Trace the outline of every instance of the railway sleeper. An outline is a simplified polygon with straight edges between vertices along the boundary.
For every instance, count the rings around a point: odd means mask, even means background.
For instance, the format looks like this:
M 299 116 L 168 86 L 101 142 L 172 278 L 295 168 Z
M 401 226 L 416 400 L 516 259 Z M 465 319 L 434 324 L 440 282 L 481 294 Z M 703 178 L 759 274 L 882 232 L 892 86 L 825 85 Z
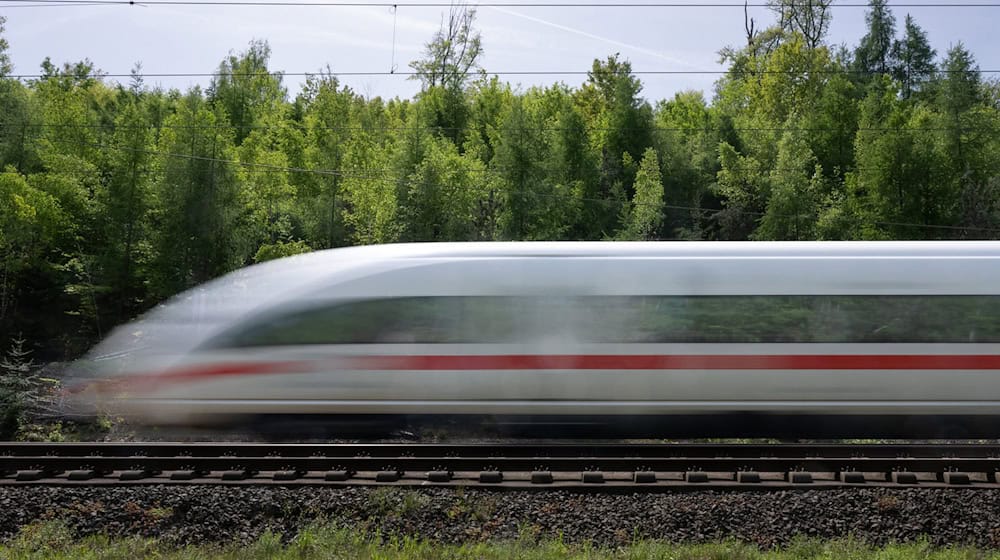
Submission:
M 500 471 L 480 471 L 478 478 L 480 483 L 489 484 L 497 484 L 503 482 L 503 473 Z
M 549 484 L 553 482 L 553 475 L 551 471 L 533 471 L 530 475 L 530 482 L 533 484 Z
M 742 483 L 756 484 L 761 482 L 761 477 L 759 472 L 753 471 L 741 471 L 736 473 L 736 478 L 737 482 Z
M 352 477 L 354 473 L 350 471 L 346 470 L 330 470 L 325 473 L 324 480 L 329 482 L 346 481 Z
M 788 471 L 784 477 L 786 481 L 792 484 L 810 484 L 814 482 L 813 474 L 809 472 L 795 471 Z
M 186 470 L 180 470 L 172 472 L 170 476 L 170 480 L 180 481 L 191 480 L 204 477 L 207 473 L 207 472 L 200 470 L 193 470 L 190 469 Z
M 864 473 L 853 471 L 842 471 L 838 473 L 837 477 L 839 481 L 848 484 L 864 484 L 866 480 Z
M 968 473 L 958 472 L 948 472 L 940 473 L 938 476 L 938 480 L 950 485 L 967 485 L 971 484 L 971 478 Z
M 634 471 L 633 481 L 637 484 L 653 484 L 657 482 L 657 478 L 655 472 L 649 471 Z
M 67 480 L 78 481 L 89 480 L 95 478 L 111 474 L 93 469 L 75 469 L 67 472 Z
M 452 478 L 452 473 L 448 471 L 442 470 L 436 470 L 427 472 L 426 477 L 429 482 L 436 482 L 441 483 L 450 482 Z
M 707 472 L 701 471 L 689 471 L 685 473 L 684 480 L 689 483 L 705 483 L 709 482 L 709 477 Z
M 397 482 L 401 478 L 403 473 L 399 471 L 393 470 L 387 470 L 383 471 L 379 471 L 376 473 L 375 480 L 377 482 Z
M 38 469 L 27 469 L 23 470 L 18 470 L 15 477 L 15 480 L 20 481 L 36 481 L 59 473 Z
M 916 472 L 902 471 L 895 471 L 889 474 L 889 480 L 897 484 L 912 485 L 918 484 L 918 478 Z
M 602 484 L 606 481 L 602 472 L 594 471 L 587 471 L 582 473 L 581 479 L 583 483 L 588 484 Z
M 125 470 L 120 472 L 118 476 L 119 480 L 128 481 L 140 480 L 159 474 L 157 471 L 154 471 L 142 469 L 133 469 L 131 470 Z
M 279 471 L 275 471 L 272 475 L 272 479 L 276 481 L 290 481 L 295 480 L 301 477 L 306 473 L 300 470 L 281 470 Z
M 258 472 L 246 469 L 235 469 L 231 470 L 226 470 L 221 472 L 221 479 L 225 481 L 245 480 L 246 479 L 255 476 Z

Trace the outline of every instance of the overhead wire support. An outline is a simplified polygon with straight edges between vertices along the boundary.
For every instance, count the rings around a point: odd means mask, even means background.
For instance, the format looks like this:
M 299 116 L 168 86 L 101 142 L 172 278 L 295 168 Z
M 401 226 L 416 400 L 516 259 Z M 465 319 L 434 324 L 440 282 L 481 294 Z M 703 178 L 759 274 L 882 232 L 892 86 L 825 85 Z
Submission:
M 392 45 L 390 69 L 389 74 L 395 74 L 397 66 L 395 62 L 396 44 L 396 36 L 398 7 L 395 3 L 390 10 L 393 16 Z

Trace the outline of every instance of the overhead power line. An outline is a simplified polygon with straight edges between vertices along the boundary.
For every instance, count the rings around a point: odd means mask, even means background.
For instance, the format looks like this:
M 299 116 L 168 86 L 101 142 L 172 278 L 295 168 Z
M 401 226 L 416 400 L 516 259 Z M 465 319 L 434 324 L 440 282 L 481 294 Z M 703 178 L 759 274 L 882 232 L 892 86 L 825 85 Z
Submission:
M 0 7 L 5 10 L 7 9 L 20 8 L 60 7 L 73 6 L 99 6 L 103 4 L 92 2 L 71 2 L 62 1 L 60 2 L 49 2 L 40 4 L 36 3 L 8 4 L 0 3 Z M 29 0 L 21 0 L 24 1 L 31 1 Z
M 453 6 L 453 2 L 383 2 L 280 0 L 0 0 L 0 3 L 35 4 L 40 6 L 48 4 L 77 5 L 137 5 L 144 6 L 167 5 L 200 6 L 321 7 L 366 7 L 389 8 L 449 8 Z M 475 7 L 524 8 L 607 8 L 614 9 L 625 8 L 634 9 L 667 8 L 769 8 L 769 3 L 713 2 L 544 2 L 537 3 L 516 2 L 485 2 L 475 4 Z M 1000 3 L 986 2 L 901 2 L 886 4 L 891 8 L 1000 8 Z M 870 8 L 869 3 L 846 2 L 829 4 L 831 8 Z M 811 6 L 806 1 L 801 6 Z
M 265 76 L 282 77 L 307 77 L 328 75 L 333 77 L 418 76 L 420 72 L 410 71 L 332 71 L 328 73 L 275 71 L 246 73 L 218 72 L 175 72 L 111 73 L 99 72 L 78 78 L 71 73 L 61 71 L 55 74 L 25 73 L 7 75 L 6 78 L 21 79 L 69 78 L 75 79 L 128 78 L 215 78 L 219 77 L 248 78 Z M 813 74 L 820 75 L 875 75 L 888 73 L 876 70 L 843 69 L 817 70 L 750 70 L 740 71 L 719 69 L 713 70 L 631 70 L 629 75 L 729 75 L 738 76 L 783 75 L 796 76 Z M 527 76 L 589 76 L 593 71 L 579 70 L 515 70 L 511 71 L 483 71 L 486 76 L 522 75 Z M 935 74 L 1000 74 L 1000 69 L 980 69 L 958 70 L 938 69 Z

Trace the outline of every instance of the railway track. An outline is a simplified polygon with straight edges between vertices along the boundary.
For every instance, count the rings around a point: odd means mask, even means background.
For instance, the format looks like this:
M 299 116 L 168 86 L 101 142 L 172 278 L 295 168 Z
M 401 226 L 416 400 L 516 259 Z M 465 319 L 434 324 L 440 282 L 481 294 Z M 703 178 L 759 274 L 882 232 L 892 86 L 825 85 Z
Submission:
M 239 443 L 0 443 L 0 485 L 230 484 L 462 486 L 549 489 L 573 487 L 677 490 L 708 488 L 750 489 L 900 486 L 1000 488 L 1000 445 L 930 444 L 879 445 L 609 444 L 288 444 Z

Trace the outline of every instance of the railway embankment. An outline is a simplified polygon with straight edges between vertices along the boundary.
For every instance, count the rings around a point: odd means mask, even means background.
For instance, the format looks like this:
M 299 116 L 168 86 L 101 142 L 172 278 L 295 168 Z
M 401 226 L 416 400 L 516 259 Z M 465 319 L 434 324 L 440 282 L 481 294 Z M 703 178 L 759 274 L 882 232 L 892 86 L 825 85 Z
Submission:
M 555 490 L 543 492 L 443 488 L 226 486 L 212 485 L 150 486 L 0 486 L 0 540 L 10 540 L 24 527 L 58 520 L 75 536 L 152 537 L 172 545 L 256 542 L 266 531 L 291 538 L 317 522 L 370 535 L 410 537 L 442 543 L 498 542 L 529 538 L 615 547 L 646 539 L 682 543 L 710 543 L 732 539 L 764 548 L 783 547 L 802 539 L 857 539 L 869 545 L 925 541 L 938 546 L 967 545 L 982 549 L 1000 549 L 1000 490 L 951 488 L 867 488 L 742 492 L 703 490 L 675 493 L 585 493 Z

